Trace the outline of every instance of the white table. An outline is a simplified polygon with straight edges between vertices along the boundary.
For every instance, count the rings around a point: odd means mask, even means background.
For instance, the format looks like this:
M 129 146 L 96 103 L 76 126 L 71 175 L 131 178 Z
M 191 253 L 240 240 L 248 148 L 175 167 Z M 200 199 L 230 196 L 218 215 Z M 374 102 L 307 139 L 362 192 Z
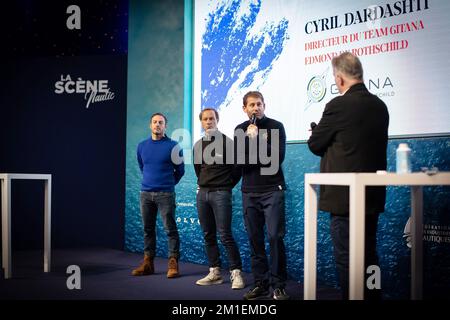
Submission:
M 2 201 L 2 263 L 4 270 L 5 279 L 11 278 L 12 274 L 11 245 L 11 181 L 15 179 L 32 180 L 45 180 L 44 218 L 44 272 L 50 272 L 51 254 L 51 174 L 22 174 L 0 173 Z
M 411 235 L 412 239 L 411 264 L 411 299 L 422 299 L 423 265 L 422 255 L 423 249 L 423 207 L 423 186 L 450 185 L 450 172 L 440 172 L 431 176 L 424 173 L 399 174 L 391 173 L 378 174 L 374 173 L 327 173 L 305 174 L 305 224 L 304 269 L 304 300 L 316 300 L 316 267 L 317 219 L 317 194 L 315 186 L 320 185 L 334 185 L 349 186 L 350 208 L 349 212 L 350 223 L 349 236 L 350 240 L 349 257 L 349 298 L 353 300 L 362 300 L 364 296 L 364 264 L 365 216 L 365 191 L 365 186 L 381 186 L 398 185 L 411 186 Z

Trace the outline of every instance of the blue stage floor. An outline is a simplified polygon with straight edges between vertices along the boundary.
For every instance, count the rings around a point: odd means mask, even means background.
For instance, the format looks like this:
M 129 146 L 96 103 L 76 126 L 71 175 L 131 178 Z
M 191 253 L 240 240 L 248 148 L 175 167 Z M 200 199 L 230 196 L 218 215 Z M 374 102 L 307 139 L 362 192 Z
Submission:
M 5 280 L 2 273 L 0 277 L 0 300 L 107 300 L 241 300 L 244 293 L 252 287 L 252 274 L 244 274 L 247 286 L 244 290 L 232 290 L 227 272 L 223 270 L 224 283 L 220 285 L 202 287 L 195 284 L 198 279 L 206 275 L 209 267 L 202 265 L 180 262 L 180 278 L 166 279 L 167 259 L 155 258 L 155 275 L 140 277 L 134 277 L 130 275 L 132 269 L 141 262 L 142 255 L 118 250 L 95 248 L 97 249 L 78 249 L 52 250 L 52 270 L 49 274 L 43 272 L 43 256 L 41 251 L 18 251 L 13 253 L 13 275 L 11 279 Z M 81 270 L 81 290 L 68 290 L 66 283 L 70 274 L 66 274 L 68 265 L 78 265 Z M 301 300 L 303 295 L 303 286 L 295 281 L 288 281 L 287 292 L 295 300 Z M 318 288 L 318 299 L 327 300 L 337 299 L 339 295 L 337 290 L 332 288 Z

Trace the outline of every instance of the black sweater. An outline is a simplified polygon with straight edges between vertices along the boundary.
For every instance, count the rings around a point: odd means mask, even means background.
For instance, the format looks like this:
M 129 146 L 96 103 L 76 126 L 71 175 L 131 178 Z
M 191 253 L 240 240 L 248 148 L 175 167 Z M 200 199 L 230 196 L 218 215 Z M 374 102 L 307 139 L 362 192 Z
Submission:
M 200 188 L 213 191 L 220 190 L 231 190 L 239 181 L 241 177 L 241 169 L 234 165 L 233 148 L 233 141 L 218 130 L 216 132 L 210 139 L 204 137 L 195 143 L 193 152 L 194 156 L 194 168 L 198 179 L 197 183 Z M 211 144 L 221 137 L 223 143 L 221 148 L 219 145 L 219 140 L 215 146 Z M 206 152 L 204 148 L 208 148 Z M 210 163 L 212 159 L 214 163 Z
M 284 127 L 282 123 L 264 116 L 262 119 L 257 119 L 256 124 L 258 128 L 257 145 L 257 153 L 251 152 L 249 157 L 249 138 L 245 137 L 245 163 L 241 164 L 239 158 L 243 148 L 239 144 L 242 139 L 236 138 L 243 134 L 236 131 L 240 129 L 245 132 L 250 124 L 250 120 L 242 123 L 235 128 L 235 157 L 237 157 L 237 163 L 240 167 L 242 171 L 242 186 L 241 188 L 243 192 L 252 192 L 259 193 L 286 189 L 284 177 L 281 165 L 285 158 L 286 140 L 286 136 Z M 278 148 L 274 151 L 278 152 L 278 163 L 274 163 L 276 158 L 272 156 L 271 151 L 272 137 L 274 134 L 273 128 L 278 130 Z M 260 138 L 266 141 L 267 150 L 259 150 Z M 270 167 L 274 168 L 273 173 L 267 174 L 262 171 L 263 167 L 266 169 Z M 256 164 L 249 161 L 252 156 L 257 158 Z M 271 160 L 268 164 L 264 158 L 264 154 Z

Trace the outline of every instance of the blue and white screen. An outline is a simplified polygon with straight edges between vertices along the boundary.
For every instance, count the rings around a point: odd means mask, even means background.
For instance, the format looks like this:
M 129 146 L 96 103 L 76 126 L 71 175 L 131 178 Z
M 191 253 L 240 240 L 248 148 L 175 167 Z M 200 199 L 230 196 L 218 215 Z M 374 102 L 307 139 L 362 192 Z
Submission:
M 242 97 L 247 91 L 256 90 L 263 92 L 266 104 L 266 115 L 282 122 L 286 129 L 288 141 L 308 140 L 310 123 L 319 121 L 326 103 L 338 95 L 331 66 L 331 59 L 342 52 L 349 51 L 359 56 L 363 65 L 365 83 L 369 90 L 380 97 L 387 104 L 390 114 L 389 136 L 407 136 L 450 133 L 450 109 L 447 105 L 450 97 L 450 85 L 446 77 L 450 73 L 448 33 L 450 29 L 450 20 L 446 17 L 450 10 L 450 1 L 443 0 L 361 1 L 331 1 L 275 0 L 221 1 L 195 0 L 193 137 L 196 141 L 202 133 L 198 115 L 202 109 L 208 107 L 217 109 L 220 114 L 219 128 L 230 137 L 236 125 L 248 119 L 242 109 Z

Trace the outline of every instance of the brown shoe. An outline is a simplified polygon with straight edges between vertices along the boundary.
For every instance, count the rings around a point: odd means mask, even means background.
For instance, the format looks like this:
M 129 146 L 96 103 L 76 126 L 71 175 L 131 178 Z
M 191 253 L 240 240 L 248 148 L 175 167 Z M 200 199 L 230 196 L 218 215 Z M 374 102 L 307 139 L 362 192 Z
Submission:
M 154 273 L 154 264 L 153 260 L 150 256 L 146 255 L 144 255 L 144 260 L 137 268 L 132 271 L 132 275 L 135 276 L 139 276 L 150 275 Z
M 176 258 L 174 257 L 170 257 L 168 263 L 167 279 L 168 278 L 174 278 L 179 276 L 178 263 Z

